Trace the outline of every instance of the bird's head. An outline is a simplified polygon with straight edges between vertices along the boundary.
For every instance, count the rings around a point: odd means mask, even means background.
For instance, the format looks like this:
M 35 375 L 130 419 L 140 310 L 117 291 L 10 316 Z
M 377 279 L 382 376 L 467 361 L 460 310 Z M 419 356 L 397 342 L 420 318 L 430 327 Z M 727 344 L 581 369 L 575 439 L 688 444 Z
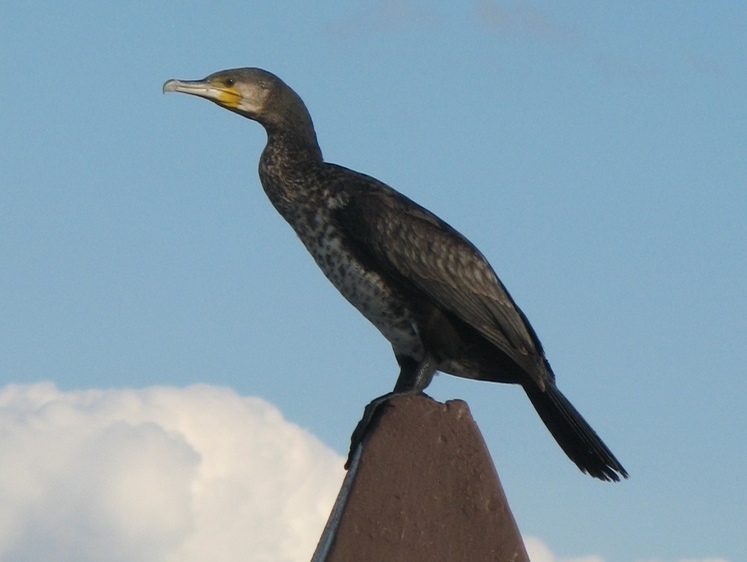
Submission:
M 201 80 L 169 80 L 163 84 L 163 92 L 179 92 L 205 98 L 229 110 L 266 125 L 271 125 L 282 121 L 288 112 L 296 113 L 301 107 L 304 114 L 306 109 L 299 97 L 289 87 L 273 74 L 258 68 L 242 68 L 220 71 L 212 74 Z
M 235 113 L 258 122 L 266 129 L 269 138 L 284 138 L 286 144 L 292 143 L 297 154 L 303 154 L 316 160 L 322 159 L 312 121 L 305 104 L 295 92 L 274 74 L 258 68 L 242 68 L 216 72 L 201 80 L 167 80 L 162 87 L 164 92 L 179 92 L 205 98 Z

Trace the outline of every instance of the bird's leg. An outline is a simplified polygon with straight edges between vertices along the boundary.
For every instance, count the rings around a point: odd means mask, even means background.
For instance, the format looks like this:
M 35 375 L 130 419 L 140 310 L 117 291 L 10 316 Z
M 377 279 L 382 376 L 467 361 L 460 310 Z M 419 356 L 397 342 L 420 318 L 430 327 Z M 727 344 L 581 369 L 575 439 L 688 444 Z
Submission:
M 351 437 L 351 448 L 344 468 L 348 468 L 357 448 L 361 446 L 364 439 L 374 420 L 375 415 L 381 411 L 381 406 L 388 402 L 393 397 L 419 394 L 429 385 L 437 369 L 437 362 L 434 357 L 428 354 L 421 362 L 417 363 L 411 359 L 407 358 L 398 359 L 401 366 L 401 370 L 393 391 L 385 394 L 374 399 L 365 407 L 363 416 L 357 425 Z
M 429 385 L 437 369 L 437 361 L 432 355 L 427 354 L 423 360 L 418 363 L 408 358 L 403 358 L 400 360 L 401 370 L 393 391 L 391 394 L 396 395 L 407 395 L 420 393 Z

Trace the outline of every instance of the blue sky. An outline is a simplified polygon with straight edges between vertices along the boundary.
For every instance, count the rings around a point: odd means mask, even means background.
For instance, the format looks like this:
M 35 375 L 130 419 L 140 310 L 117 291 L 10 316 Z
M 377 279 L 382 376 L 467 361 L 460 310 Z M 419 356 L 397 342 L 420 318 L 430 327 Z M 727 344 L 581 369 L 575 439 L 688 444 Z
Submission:
M 261 127 L 194 97 L 160 95 L 167 78 L 200 78 L 223 67 L 258 66 L 276 73 L 302 96 L 311 112 L 326 159 L 378 177 L 434 211 L 473 241 L 491 262 L 538 332 L 563 390 L 626 466 L 632 479 L 612 486 L 583 477 L 552 441 L 520 389 L 439 376 L 428 390 L 436 399 L 466 399 L 486 439 L 522 532 L 539 537 L 559 556 L 599 555 L 607 562 L 719 557 L 735 562 L 746 553 L 747 485 L 739 473 L 747 463 L 747 417 L 744 412 L 747 261 L 747 8 L 742 2 L 600 3 L 479 1 L 462 3 L 392 0 L 380 2 L 214 2 L 201 4 L 3 3 L 0 9 L 0 278 L 0 385 L 52 381 L 63 391 L 209 383 L 265 399 L 341 454 L 366 402 L 391 388 L 398 372 L 388 344 L 328 283 L 263 194 L 255 168 L 266 138 Z

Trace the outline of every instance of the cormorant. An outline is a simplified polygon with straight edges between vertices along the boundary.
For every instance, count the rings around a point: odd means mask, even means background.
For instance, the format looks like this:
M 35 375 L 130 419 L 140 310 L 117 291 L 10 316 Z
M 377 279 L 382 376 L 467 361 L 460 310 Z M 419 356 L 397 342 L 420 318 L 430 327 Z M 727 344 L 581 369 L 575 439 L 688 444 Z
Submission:
M 394 395 L 419 393 L 427 387 L 436 371 L 478 380 L 520 384 L 557 443 L 581 470 L 599 479 L 616 481 L 628 475 L 622 465 L 556 386 L 554 375 L 534 330 L 480 251 L 452 227 L 427 210 L 375 178 L 324 161 L 309 112 L 300 97 L 275 75 L 256 67 L 220 71 L 196 81 L 167 80 L 162 90 L 200 96 L 264 126 L 268 139 L 259 161 L 259 178 L 268 198 L 296 233 L 332 284 L 389 340 L 401 370 L 393 391 L 371 402 L 352 437 L 351 455 L 360 443 L 376 407 Z

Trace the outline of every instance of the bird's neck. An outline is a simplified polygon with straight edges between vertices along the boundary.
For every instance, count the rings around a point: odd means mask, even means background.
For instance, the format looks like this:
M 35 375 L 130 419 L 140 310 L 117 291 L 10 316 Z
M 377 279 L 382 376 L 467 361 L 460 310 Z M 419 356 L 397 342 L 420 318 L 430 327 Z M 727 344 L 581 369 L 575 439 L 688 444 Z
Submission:
M 282 160 L 290 165 L 321 164 L 323 161 L 322 154 L 312 125 L 307 128 L 296 128 L 291 130 L 267 128 L 268 141 L 262 156 L 264 158 L 266 153 L 268 157 Z
M 313 128 L 307 131 L 297 131 L 289 132 L 268 128 L 268 142 L 262 153 L 259 164 L 259 174 L 262 185 L 267 195 L 275 207 L 287 220 L 302 207 L 308 204 L 316 195 L 310 186 L 318 185 L 315 179 L 319 177 L 324 161 Z

